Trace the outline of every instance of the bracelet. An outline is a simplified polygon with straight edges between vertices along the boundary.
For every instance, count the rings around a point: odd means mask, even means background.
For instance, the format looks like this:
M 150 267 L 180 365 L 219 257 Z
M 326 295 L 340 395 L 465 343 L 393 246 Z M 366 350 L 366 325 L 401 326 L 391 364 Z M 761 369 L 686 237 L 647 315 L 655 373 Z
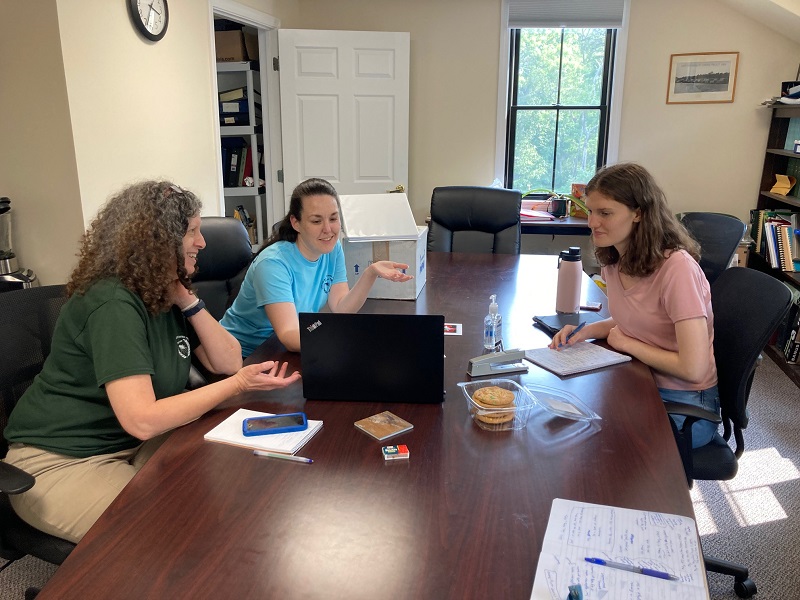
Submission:
M 202 299 L 198 299 L 188 307 L 182 310 L 183 315 L 187 318 L 191 317 L 195 315 L 205 308 L 206 305 Z

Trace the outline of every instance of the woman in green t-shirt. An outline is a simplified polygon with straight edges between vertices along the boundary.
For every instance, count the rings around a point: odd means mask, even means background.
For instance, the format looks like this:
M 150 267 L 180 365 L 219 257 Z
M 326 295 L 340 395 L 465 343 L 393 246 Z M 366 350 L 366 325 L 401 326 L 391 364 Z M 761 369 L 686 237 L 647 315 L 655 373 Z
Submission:
M 14 408 L 4 433 L 10 444 L 6 460 L 38 478 L 29 492 L 11 497 L 14 510 L 29 524 L 52 535 L 77 542 L 155 450 L 166 432 L 193 420 L 240 392 L 287 387 L 299 379 L 299 373 L 286 375 L 287 366 L 270 361 L 243 367 L 240 344 L 207 311 L 191 290 L 190 278 L 196 267 L 197 254 L 204 248 L 200 215 L 201 204 L 194 194 L 166 181 L 148 181 L 130 186 L 107 201 L 82 239 L 78 263 L 67 286 L 68 297 L 54 331 L 50 353 L 41 372 Z M 192 351 L 210 372 L 232 376 L 196 390 L 185 392 Z

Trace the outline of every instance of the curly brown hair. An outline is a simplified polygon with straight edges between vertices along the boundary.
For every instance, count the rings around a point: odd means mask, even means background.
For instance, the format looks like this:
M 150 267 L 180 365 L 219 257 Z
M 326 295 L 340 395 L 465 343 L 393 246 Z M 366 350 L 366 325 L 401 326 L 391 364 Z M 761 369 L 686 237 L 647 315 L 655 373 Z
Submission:
M 199 215 L 202 205 L 195 195 L 167 181 L 143 181 L 129 186 L 110 198 L 100 210 L 83 237 L 79 253 L 79 261 L 67 285 L 67 295 L 83 294 L 97 281 L 111 277 L 117 277 L 124 286 L 140 297 L 152 315 L 169 310 L 173 302 L 170 291 L 177 267 L 177 277 L 187 289 L 191 289 L 183 254 L 183 240 L 188 228 L 189 219 Z
M 596 248 L 595 253 L 599 264 L 604 266 L 619 263 L 619 271 L 634 277 L 644 277 L 653 273 L 665 260 L 664 252 L 668 250 L 685 250 L 698 262 L 700 257 L 699 245 L 669 209 L 665 195 L 652 176 L 644 167 L 634 163 L 621 163 L 605 167 L 595 174 L 586 186 L 586 193 L 597 192 L 634 210 L 640 210 L 640 222 L 634 223 L 626 251 L 622 258 L 614 246 Z

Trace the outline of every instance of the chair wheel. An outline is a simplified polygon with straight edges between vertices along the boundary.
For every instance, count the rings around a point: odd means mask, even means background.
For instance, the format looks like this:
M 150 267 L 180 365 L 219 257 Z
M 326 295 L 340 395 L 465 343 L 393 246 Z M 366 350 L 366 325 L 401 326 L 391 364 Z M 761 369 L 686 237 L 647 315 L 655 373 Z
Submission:
M 736 581 L 734 584 L 734 591 L 739 598 L 750 598 L 757 593 L 757 589 L 756 584 L 749 578 L 742 581 Z

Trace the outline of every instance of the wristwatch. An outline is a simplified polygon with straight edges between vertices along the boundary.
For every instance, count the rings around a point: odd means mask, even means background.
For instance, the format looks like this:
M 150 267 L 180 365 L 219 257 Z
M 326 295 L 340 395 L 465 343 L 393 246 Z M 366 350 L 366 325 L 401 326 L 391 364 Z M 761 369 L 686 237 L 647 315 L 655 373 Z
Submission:
M 188 318 L 193 316 L 198 313 L 205 308 L 206 305 L 202 299 L 198 299 L 198 300 L 187 308 L 182 311 L 184 317 Z

